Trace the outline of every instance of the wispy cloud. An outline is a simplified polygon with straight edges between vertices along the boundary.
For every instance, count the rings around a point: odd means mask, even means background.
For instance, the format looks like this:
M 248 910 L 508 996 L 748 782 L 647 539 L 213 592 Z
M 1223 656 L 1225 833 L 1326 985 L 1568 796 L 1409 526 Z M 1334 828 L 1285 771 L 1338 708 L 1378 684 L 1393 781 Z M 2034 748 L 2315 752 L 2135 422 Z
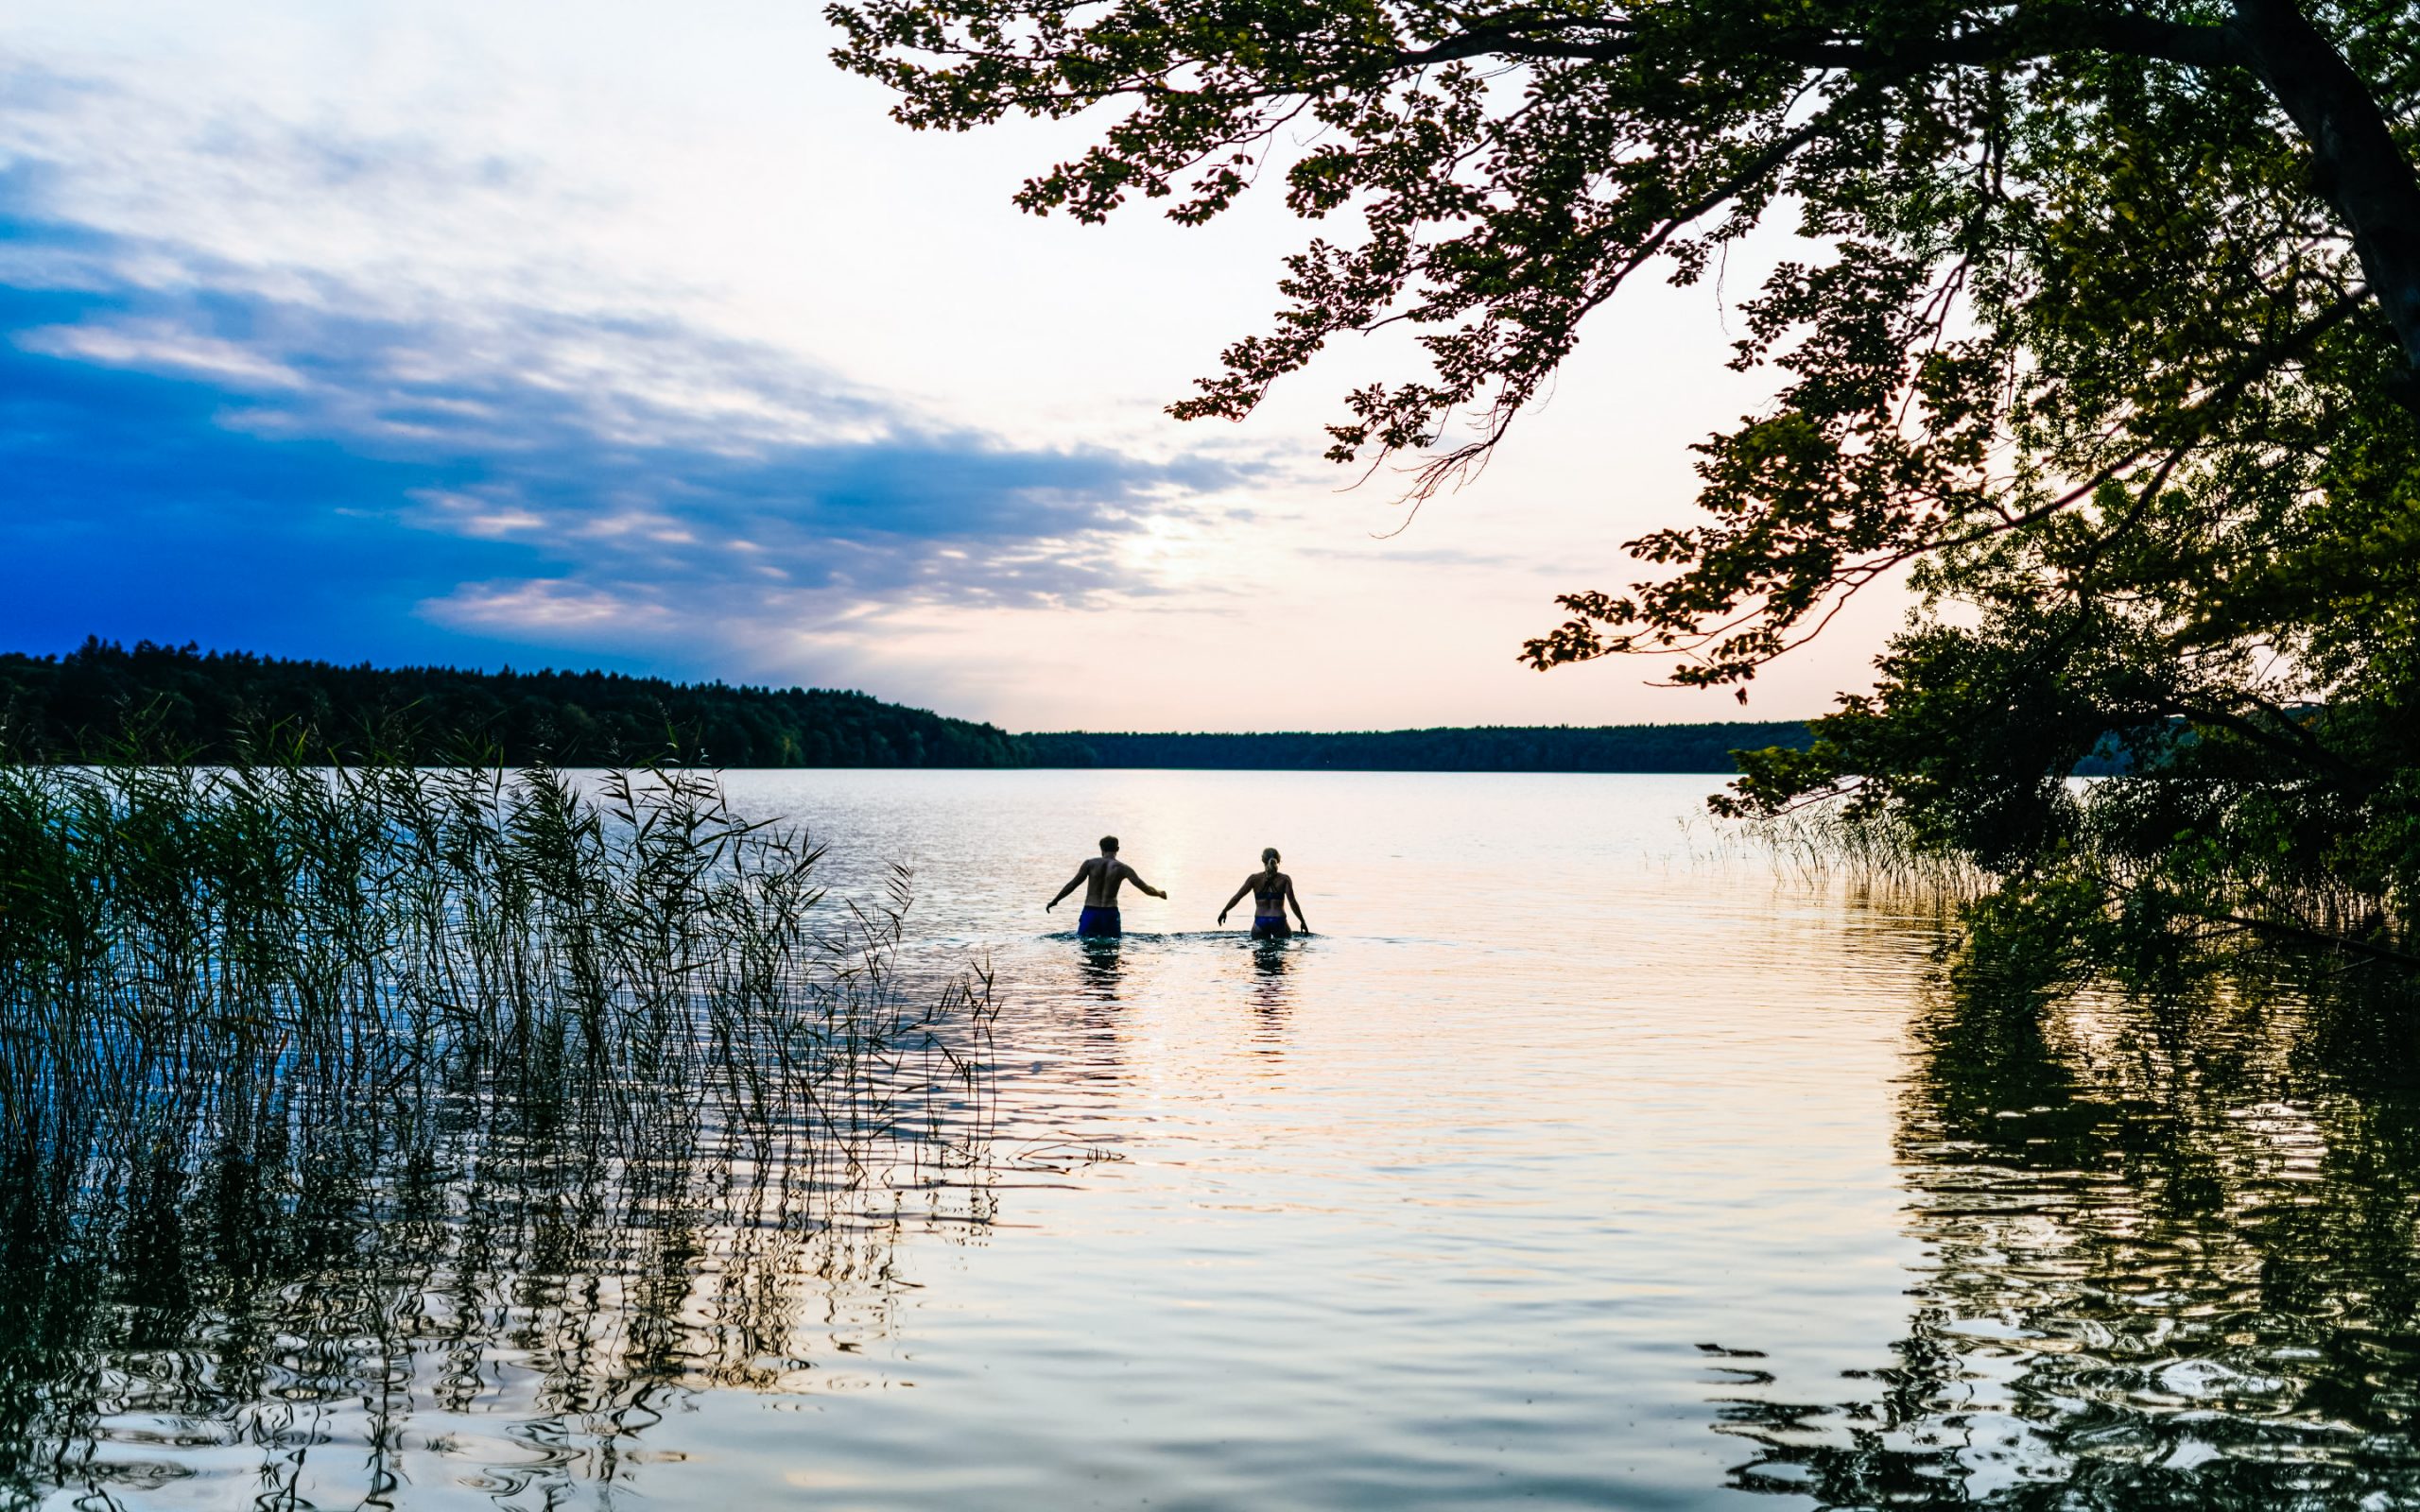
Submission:
M 549 280 L 544 265 L 444 252 L 447 236 L 494 238 L 480 215 L 507 216 L 527 236 L 541 187 L 527 168 L 499 158 L 456 156 L 407 135 L 304 134 L 251 118 L 167 113 L 102 85 L 22 70 L 0 78 L 0 443 L 14 496 L 0 523 L 0 555 L 15 564 L 0 635 L 39 644 L 96 628 L 366 654 L 491 659 L 515 645 L 705 669 L 733 648 L 811 645 L 818 629 L 919 604 L 1033 607 L 1153 592 L 1150 554 L 1127 547 L 1252 476 L 1249 463 L 1022 446 L 927 415 L 777 348 L 710 333 L 637 292 L 614 301 L 596 279 Z M 406 246 L 381 249 L 372 231 L 394 225 Z M 247 204 L 274 223 L 244 227 Z

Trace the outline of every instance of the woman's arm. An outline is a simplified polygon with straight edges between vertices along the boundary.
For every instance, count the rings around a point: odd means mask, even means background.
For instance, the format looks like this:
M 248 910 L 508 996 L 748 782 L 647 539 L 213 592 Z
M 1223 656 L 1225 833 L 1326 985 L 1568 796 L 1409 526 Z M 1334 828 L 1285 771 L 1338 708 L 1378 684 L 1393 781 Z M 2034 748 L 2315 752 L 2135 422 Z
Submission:
M 1218 921 L 1223 924 L 1232 909 L 1252 890 L 1254 878 L 1249 875 L 1244 882 L 1221 908 Z
M 1290 875 L 1287 883 L 1286 893 L 1288 902 L 1292 904 L 1296 918 L 1304 933 L 1310 933 L 1307 920 L 1304 914 L 1293 885 Z

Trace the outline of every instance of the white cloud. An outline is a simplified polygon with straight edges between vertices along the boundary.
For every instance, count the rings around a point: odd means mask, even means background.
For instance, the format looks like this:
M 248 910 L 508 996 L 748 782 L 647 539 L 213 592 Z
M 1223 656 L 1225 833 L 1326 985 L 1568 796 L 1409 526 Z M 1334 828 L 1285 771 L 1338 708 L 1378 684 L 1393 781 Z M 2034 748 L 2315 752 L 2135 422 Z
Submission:
M 19 334 L 15 344 L 26 351 L 113 367 L 200 375 L 250 388 L 301 389 L 305 382 L 302 374 L 283 363 L 246 347 L 156 321 L 147 321 L 97 327 L 43 327 Z
M 527 636 L 559 644 L 563 633 L 611 629 L 621 644 L 630 644 L 668 624 L 674 616 L 666 607 L 635 594 L 559 580 L 544 579 L 516 582 L 466 584 L 448 596 L 423 605 L 429 617 L 441 624 L 493 634 Z

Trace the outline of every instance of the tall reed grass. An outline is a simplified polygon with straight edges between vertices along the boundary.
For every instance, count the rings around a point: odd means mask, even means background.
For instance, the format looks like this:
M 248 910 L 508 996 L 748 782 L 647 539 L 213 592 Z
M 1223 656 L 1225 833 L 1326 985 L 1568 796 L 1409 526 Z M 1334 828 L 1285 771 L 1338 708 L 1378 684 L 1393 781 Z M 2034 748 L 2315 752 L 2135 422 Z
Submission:
M 1841 885 L 1854 894 L 1897 901 L 1933 910 L 1953 908 L 1986 894 L 1997 880 L 1962 858 L 1916 844 L 1894 814 L 1857 812 L 1848 801 L 1835 799 L 1741 823 L 1739 833 L 1783 872 L 1812 885 Z
M 548 767 L 309 766 L 297 758 L 210 768 L 172 764 L 0 767 L 0 1134 L 26 1153 L 84 1145 L 121 1156 L 149 1142 L 237 1133 L 270 1110 L 319 1098 L 360 1099 L 504 1077 L 578 1086 L 612 1128 L 631 1136 L 710 1106 L 756 1127 L 854 1136 L 898 1115 L 903 1053 L 937 1062 L 961 1085 L 972 1078 L 965 1047 L 988 1025 L 988 981 L 961 976 L 911 1005 L 893 974 L 908 878 L 871 903 L 832 904 L 815 877 L 821 851 L 799 828 L 736 816 L 713 777 L 681 770 L 606 773 L 590 787 Z
M 1684 819 L 1682 826 L 1687 856 L 1694 868 L 1738 867 L 1768 874 L 1786 886 L 1836 897 L 1854 905 L 1946 923 L 1995 887 L 1999 880 L 1960 858 L 1919 844 L 1890 812 L 1860 812 L 1846 799 L 1835 797 L 1805 804 L 1777 815 L 1744 818 L 1720 816 Z
M 413 1413 L 480 1405 L 586 1426 L 590 1473 L 603 1474 L 666 1389 L 796 1383 L 812 1285 L 882 1288 L 895 1234 L 909 1216 L 953 1228 L 985 1222 L 992 984 L 984 970 L 904 966 L 905 873 L 870 901 L 829 897 L 816 879 L 822 850 L 797 827 L 737 816 L 712 776 L 668 769 L 578 777 L 543 767 L 314 766 L 301 747 L 224 767 L 139 760 L 88 766 L 0 765 L 0 1506 L 79 1486 L 101 1506 L 146 1475 L 114 1426 L 166 1412 L 215 1442 L 259 1446 L 264 1495 L 308 1498 L 305 1485 L 382 1505 Z M 354 1446 L 314 1468 L 309 1446 Z

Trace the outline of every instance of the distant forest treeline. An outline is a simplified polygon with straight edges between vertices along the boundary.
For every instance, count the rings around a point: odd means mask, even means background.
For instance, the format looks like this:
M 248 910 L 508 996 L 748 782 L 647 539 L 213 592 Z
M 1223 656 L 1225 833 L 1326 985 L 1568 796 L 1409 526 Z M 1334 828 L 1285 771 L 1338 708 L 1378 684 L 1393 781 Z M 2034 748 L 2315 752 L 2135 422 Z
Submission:
M 480 747 L 515 765 L 544 759 L 562 765 L 621 765 L 677 758 L 726 766 L 996 767 L 1029 765 L 1017 739 L 996 728 L 883 702 L 861 693 L 693 684 L 596 672 L 482 673 L 443 668 L 372 668 L 139 644 L 131 649 L 94 640 L 60 659 L 0 653 L 0 737 L 13 753 L 36 759 L 73 760 L 101 755 L 139 718 L 148 744 L 181 748 L 204 761 L 225 760 L 246 735 L 271 730 L 304 730 L 347 754 L 372 745 L 431 760 Z
M 1213 769 L 1545 772 L 1725 773 L 1735 770 L 1731 751 L 1778 746 L 1804 747 L 1810 738 L 1803 722 L 1730 722 L 1703 724 L 1594 727 L 1470 727 L 1374 732 L 1219 734 L 1073 732 L 1025 736 L 1041 766 Z
M 374 668 L 139 644 L 131 648 L 95 639 L 62 658 L 0 653 L 0 749 L 19 759 L 71 761 L 105 756 L 135 727 L 148 750 L 175 749 L 205 762 L 228 760 L 245 738 L 284 730 L 354 755 L 372 746 L 431 760 L 478 750 L 516 765 L 543 759 L 563 765 L 619 765 L 675 758 L 731 767 L 1162 767 L 1213 769 L 1729 773 L 1732 749 L 1806 744 L 1806 726 L 1792 721 L 1598 727 L 1489 727 L 1375 732 L 1242 734 L 1055 733 L 1020 735 L 849 692 L 684 683 L 597 672 L 481 673 L 443 668 Z

